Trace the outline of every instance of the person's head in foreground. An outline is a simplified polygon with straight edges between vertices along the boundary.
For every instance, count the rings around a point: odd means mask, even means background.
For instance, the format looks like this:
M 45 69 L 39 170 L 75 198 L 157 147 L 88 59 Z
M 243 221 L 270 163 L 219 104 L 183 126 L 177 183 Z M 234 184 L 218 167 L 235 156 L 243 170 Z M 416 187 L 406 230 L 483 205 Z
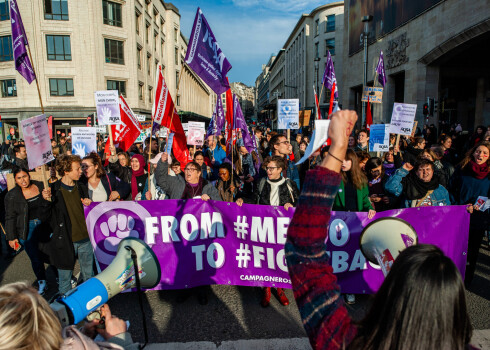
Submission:
M 432 245 L 419 244 L 408 248 L 400 253 L 382 285 L 376 294 L 370 310 L 365 318 L 360 324 L 358 334 L 351 344 L 348 349 L 464 349 L 471 339 L 472 329 L 466 305 L 464 285 L 460 274 L 453 261 L 438 248 Z

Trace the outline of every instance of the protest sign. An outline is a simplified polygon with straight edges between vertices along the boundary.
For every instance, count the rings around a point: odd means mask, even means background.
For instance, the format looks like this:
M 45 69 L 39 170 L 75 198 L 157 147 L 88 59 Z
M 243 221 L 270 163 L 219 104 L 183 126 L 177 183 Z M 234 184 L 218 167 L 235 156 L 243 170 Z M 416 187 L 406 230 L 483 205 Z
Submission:
M 371 124 L 370 128 L 369 147 L 369 151 L 380 152 L 389 152 L 389 146 L 390 124 Z
M 187 143 L 189 145 L 199 146 L 203 146 L 204 142 L 204 136 L 206 132 L 205 127 L 205 123 L 203 122 L 188 122 L 188 126 Z
M 135 141 L 135 143 L 140 143 L 144 142 L 145 139 L 150 136 L 150 133 L 151 129 L 143 129 L 141 133 Z
M 244 204 L 241 208 L 234 203 L 196 200 L 178 200 L 127 202 L 109 202 L 93 203 L 84 209 L 88 231 L 96 257 L 102 269 L 108 266 L 116 254 L 118 244 L 122 238 L 130 236 L 142 239 L 152 248 L 160 263 L 162 271 L 161 280 L 155 289 L 180 289 L 213 284 L 291 288 L 284 252 L 288 227 L 295 211 L 293 207 L 286 211 L 281 207 Z M 380 267 L 367 262 L 359 247 L 360 235 L 368 224 L 379 220 L 378 225 L 383 221 L 396 227 L 396 221 L 402 222 L 404 230 L 408 222 L 418 235 L 418 243 L 434 244 L 453 260 L 464 276 L 468 236 L 469 216 L 464 206 L 445 206 L 401 209 L 380 212 L 372 219 L 368 219 L 368 213 L 333 212 L 329 226 L 326 230 L 326 249 L 330 258 L 330 262 L 344 293 L 375 293 L 384 279 Z
M 310 142 L 308 145 L 303 157 L 295 164 L 298 165 L 302 163 L 308 159 L 311 155 L 322 147 L 328 138 L 328 132 L 330 120 L 315 120 L 315 128 L 313 131 Z
M 96 132 L 98 134 L 103 134 L 107 133 L 107 127 L 103 126 L 95 126 Z
M 117 125 L 121 123 L 120 111 L 119 104 L 119 96 L 117 90 L 108 90 L 104 91 L 98 91 L 94 92 L 96 105 L 98 121 L 98 125 Z
M 157 136 L 161 137 L 166 138 L 168 134 L 168 128 L 164 127 L 161 127 L 159 130 L 159 135 Z
M 383 88 L 379 87 L 364 87 L 363 92 L 362 98 L 361 102 L 367 102 L 369 97 L 369 102 L 372 103 L 382 103 Z
M 145 115 L 135 114 L 134 114 L 137 120 L 141 122 L 142 122 L 146 120 L 146 116 Z
M 72 155 L 78 155 L 82 158 L 91 152 L 97 152 L 97 142 L 96 129 L 93 127 L 71 127 L 72 139 Z
M 277 105 L 278 123 L 278 129 L 299 129 L 299 99 L 278 99 Z
M 303 110 L 299 112 L 299 121 L 300 127 L 308 127 L 310 122 L 311 112 L 313 111 L 309 110 Z
M 21 121 L 21 124 L 27 153 L 27 157 L 29 168 L 32 169 L 45 164 L 55 159 L 52 152 L 51 141 L 49 135 L 49 130 L 45 115 L 45 114 L 33 117 Z
M 410 136 L 413 128 L 417 105 L 415 104 L 394 103 L 393 113 L 392 114 L 390 132 L 396 134 L 405 135 Z
M 166 146 L 165 151 L 169 156 L 170 157 L 172 151 L 172 147 L 173 143 L 174 133 L 170 133 L 168 136 L 167 142 Z
M 151 129 L 152 127 L 152 121 L 150 120 L 148 121 L 146 121 L 140 122 L 140 124 L 143 130 L 144 129 Z

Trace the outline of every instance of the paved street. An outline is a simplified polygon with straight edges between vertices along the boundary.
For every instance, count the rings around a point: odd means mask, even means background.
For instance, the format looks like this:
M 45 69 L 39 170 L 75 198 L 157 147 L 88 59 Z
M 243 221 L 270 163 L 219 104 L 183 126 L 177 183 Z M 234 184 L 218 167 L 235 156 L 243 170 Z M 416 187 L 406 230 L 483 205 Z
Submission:
M 257 288 L 214 285 L 208 289 L 209 304 L 205 306 L 199 305 L 195 296 L 191 296 L 187 301 L 181 304 L 175 302 L 178 291 L 150 291 L 145 293 L 145 311 L 148 323 L 150 343 L 173 343 L 150 347 L 150 349 L 171 348 L 199 349 L 284 348 L 297 349 L 308 348 L 308 343 L 290 290 L 286 293 L 292 302 L 290 306 L 284 308 L 274 297 L 269 308 L 265 309 L 260 306 L 261 291 Z M 475 330 L 490 330 L 490 251 L 484 243 L 481 249 L 476 277 L 472 286 L 467 293 L 469 311 Z M 130 330 L 134 339 L 140 341 L 144 341 L 140 312 L 136 293 L 126 293 L 114 297 L 109 303 L 115 315 L 131 322 Z M 25 252 L 21 252 L 11 263 L 0 257 L 0 284 L 23 280 L 33 283 L 35 279 Z M 369 304 L 370 296 L 358 296 L 358 303 L 348 309 L 355 318 L 361 318 Z M 482 348 L 490 348 L 490 332 L 477 332 L 479 339 L 483 339 Z M 54 275 L 49 274 L 49 290 L 48 299 L 55 290 Z M 194 347 L 187 345 L 174 343 L 194 343 Z

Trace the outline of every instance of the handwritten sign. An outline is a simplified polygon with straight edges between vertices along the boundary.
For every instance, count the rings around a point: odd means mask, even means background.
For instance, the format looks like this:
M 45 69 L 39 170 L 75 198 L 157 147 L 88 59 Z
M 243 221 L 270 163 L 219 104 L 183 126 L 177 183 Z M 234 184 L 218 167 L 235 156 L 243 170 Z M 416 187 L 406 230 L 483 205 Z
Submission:
M 363 92 L 362 98 L 361 102 L 367 102 L 369 96 L 369 102 L 372 103 L 382 103 L 383 88 L 379 87 L 364 87 Z

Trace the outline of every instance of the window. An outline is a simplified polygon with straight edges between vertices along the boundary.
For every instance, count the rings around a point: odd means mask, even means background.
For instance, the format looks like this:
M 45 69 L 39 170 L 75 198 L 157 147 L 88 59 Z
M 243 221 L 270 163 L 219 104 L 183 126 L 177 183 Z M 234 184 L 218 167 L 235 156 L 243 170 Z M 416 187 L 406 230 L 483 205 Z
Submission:
M 180 95 L 177 95 L 176 103 L 178 107 L 179 105 L 180 107 Z
M 9 13 L 9 4 L 8 0 L 0 0 L 0 21 L 10 20 Z
M 143 101 L 143 90 L 144 84 L 140 82 L 138 88 L 138 94 L 139 100 Z
M 332 39 L 326 39 L 325 42 L 325 47 L 326 47 L 325 51 L 325 55 L 327 55 L 327 50 L 331 52 L 330 53 L 332 56 L 335 55 L 335 40 L 334 38 Z
M 319 33 L 319 19 L 315 20 L 315 35 L 316 37 Z
M 161 55 L 165 54 L 164 53 L 164 46 L 165 42 L 162 38 L 161 43 Z
M 105 57 L 106 63 L 123 64 L 124 64 L 124 57 L 123 42 L 121 41 L 114 40 L 108 39 L 104 39 L 105 41 Z
M 121 81 L 107 80 L 107 90 L 116 90 L 120 93 L 119 94 L 124 96 L 125 98 L 126 96 L 126 88 L 125 81 Z
M 0 37 L 0 62 L 11 61 L 13 60 L 12 43 L 11 37 L 10 35 L 8 36 L 4 36 Z
M 180 72 L 176 71 L 176 89 L 178 89 L 179 85 L 179 73 Z
M 10 79 L 8 80 L 2 80 L 1 83 L 2 93 L 2 97 L 13 97 L 17 96 L 16 81 L 15 79 Z
M 141 60 L 142 50 L 141 48 L 137 47 L 137 61 L 138 69 L 140 69 L 141 71 L 142 65 Z
M 318 58 L 319 56 L 319 43 L 315 43 L 315 58 Z
M 158 32 L 154 32 L 154 50 L 157 51 L 157 44 Z
M 178 57 L 179 53 L 179 51 L 177 47 L 175 49 L 175 65 L 178 65 L 179 63 Z
M 74 96 L 74 92 L 73 79 L 49 79 L 50 89 L 50 95 L 53 96 Z
M 152 89 L 153 89 L 150 85 L 148 88 L 148 99 L 149 103 L 150 103 L 154 102 L 152 100 Z
M 104 24 L 113 26 L 122 27 L 122 22 L 121 5 L 110 1 L 104 0 L 102 1 L 103 7 L 103 22 Z
M 136 32 L 139 36 L 140 30 L 140 15 L 137 11 L 135 15 L 136 21 Z
M 147 54 L 147 72 L 150 77 L 151 74 L 151 55 L 149 54 Z
M 47 55 L 47 60 L 66 61 L 71 61 L 72 59 L 71 53 L 70 36 L 58 35 L 46 35 Z
M 47 20 L 69 20 L 68 11 L 68 0 L 44 0 L 44 5 L 45 13 L 44 18 Z
M 330 16 L 326 16 L 325 32 L 331 32 L 335 31 L 335 15 L 328 15 Z
M 174 28 L 174 39 L 176 43 L 178 40 L 178 29 L 176 28 Z
M 150 25 L 147 21 L 146 23 L 146 31 L 145 36 L 146 42 L 148 45 L 149 41 Z

